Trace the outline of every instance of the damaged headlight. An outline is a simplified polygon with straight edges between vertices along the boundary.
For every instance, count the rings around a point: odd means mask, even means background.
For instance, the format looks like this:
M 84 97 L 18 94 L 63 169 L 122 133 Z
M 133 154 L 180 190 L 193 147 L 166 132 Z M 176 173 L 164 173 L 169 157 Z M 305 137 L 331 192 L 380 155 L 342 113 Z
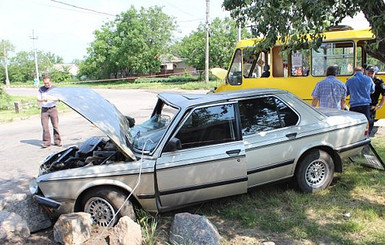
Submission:
M 35 194 L 37 193 L 39 188 L 37 183 L 36 178 L 33 178 L 30 183 L 29 185 L 29 189 L 31 194 Z

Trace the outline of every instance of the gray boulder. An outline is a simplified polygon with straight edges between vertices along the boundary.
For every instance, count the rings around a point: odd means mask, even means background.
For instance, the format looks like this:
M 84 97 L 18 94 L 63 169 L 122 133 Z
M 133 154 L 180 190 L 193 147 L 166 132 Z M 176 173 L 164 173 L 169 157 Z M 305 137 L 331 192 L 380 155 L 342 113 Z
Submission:
M 62 244 L 69 245 L 82 244 L 91 237 L 91 227 L 92 223 L 90 214 L 82 212 L 77 212 L 79 213 L 75 213 L 65 214 L 61 215 L 58 220 L 55 224 L 53 229 L 54 235 L 54 240 Z
M 15 194 L 7 196 L 4 199 L 0 200 L 0 211 L 5 210 L 10 211 L 8 212 L 13 212 L 21 216 L 27 222 L 30 232 L 35 232 L 52 226 L 52 223 L 48 215 L 40 205 L 34 201 L 32 195 L 23 193 Z
M 7 211 L 1 211 L 0 214 L 0 244 L 23 244 L 24 239 L 28 238 L 30 235 L 30 231 L 25 220 L 22 219 L 18 214 L 9 212 Z
M 171 233 L 169 238 L 170 244 L 184 244 L 205 245 L 209 244 L 212 245 L 220 245 L 221 236 L 219 234 L 216 228 L 205 216 L 195 215 L 187 213 L 180 213 L 175 215 L 171 228 Z

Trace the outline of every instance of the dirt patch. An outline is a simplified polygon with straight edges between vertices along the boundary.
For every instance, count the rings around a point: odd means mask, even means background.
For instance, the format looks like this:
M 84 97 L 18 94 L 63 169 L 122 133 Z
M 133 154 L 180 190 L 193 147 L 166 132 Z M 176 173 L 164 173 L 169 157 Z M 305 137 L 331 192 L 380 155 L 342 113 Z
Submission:
M 384 136 L 385 134 L 385 127 L 379 126 L 374 126 L 372 132 L 371 136 L 377 137 Z

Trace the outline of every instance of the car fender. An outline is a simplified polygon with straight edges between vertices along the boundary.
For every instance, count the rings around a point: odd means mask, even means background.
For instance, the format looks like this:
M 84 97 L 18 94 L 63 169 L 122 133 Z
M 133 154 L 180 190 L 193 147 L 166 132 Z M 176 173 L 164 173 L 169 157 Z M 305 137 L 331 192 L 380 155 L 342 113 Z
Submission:
M 314 149 L 321 149 L 327 152 L 332 158 L 334 162 L 336 172 L 342 172 L 342 161 L 339 155 L 331 144 L 327 142 L 314 142 L 311 144 L 309 144 L 302 148 L 298 158 L 295 161 L 295 165 L 294 174 L 298 166 L 298 162 L 300 161 L 302 157 L 304 157 L 306 153 Z
M 76 194 L 76 198 L 74 207 L 75 211 L 79 208 L 80 202 L 84 194 L 89 190 L 96 187 L 105 186 L 112 186 L 117 187 L 127 192 L 128 193 L 132 193 L 133 189 L 132 187 L 128 185 L 121 181 L 109 179 L 98 179 L 100 180 L 96 180 L 89 182 L 83 186 L 79 190 Z M 135 195 L 133 195 L 133 196 L 137 202 L 137 199 Z

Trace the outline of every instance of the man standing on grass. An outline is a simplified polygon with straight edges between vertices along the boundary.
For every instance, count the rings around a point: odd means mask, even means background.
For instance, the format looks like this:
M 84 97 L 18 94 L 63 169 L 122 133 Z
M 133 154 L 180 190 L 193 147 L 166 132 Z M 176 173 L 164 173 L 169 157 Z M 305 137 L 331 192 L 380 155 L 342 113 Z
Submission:
M 44 86 L 39 88 L 39 93 L 37 99 L 38 102 L 41 103 L 41 122 L 43 130 L 43 139 L 42 148 L 50 147 L 51 143 L 51 136 L 49 130 L 49 121 L 50 119 L 53 127 L 54 144 L 60 147 L 62 146 L 61 141 L 61 137 L 59 132 L 58 123 L 59 123 L 58 118 L 57 104 L 57 100 L 52 100 L 47 94 L 47 92 L 55 87 L 52 83 L 52 79 L 48 76 L 44 76 L 43 81 Z
M 363 68 L 359 66 L 354 69 L 354 75 L 347 80 L 346 84 L 347 90 L 347 94 L 350 95 L 350 111 L 358 112 L 364 114 L 368 121 L 370 125 L 371 121 L 370 114 L 371 94 L 375 91 L 375 86 L 371 78 L 363 74 Z M 369 129 L 369 134 L 371 133 Z
M 384 105 L 385 101 L 385 85 L 383 80 L 375 75 L 376 71 L 375 67 L 369 66 L 366 69 L 367 76 L 371 77 L 375 85 L 375 89 L 374 93 L 371 94 L 370 115 L 371 119 L 369 130 L 372 131 L 374 124 L 374 123 L 376 116 L 376 111 L 382 107 Z M 381 99 L 379 103 L 379 98 L 381 94 Z
M 317 83 L 312 93 L 313 100 L 312 101 L 312 107 L 316 107 L 319 102 L 319 107 L 327 108 L 344 109 L 345 105 L 345 99 L 347 91 L 346 86 L 339 80 L 335 77 L 337 74 L 337 68 L 334 66 L 329 66 L 327 69 L 326 78 Z

